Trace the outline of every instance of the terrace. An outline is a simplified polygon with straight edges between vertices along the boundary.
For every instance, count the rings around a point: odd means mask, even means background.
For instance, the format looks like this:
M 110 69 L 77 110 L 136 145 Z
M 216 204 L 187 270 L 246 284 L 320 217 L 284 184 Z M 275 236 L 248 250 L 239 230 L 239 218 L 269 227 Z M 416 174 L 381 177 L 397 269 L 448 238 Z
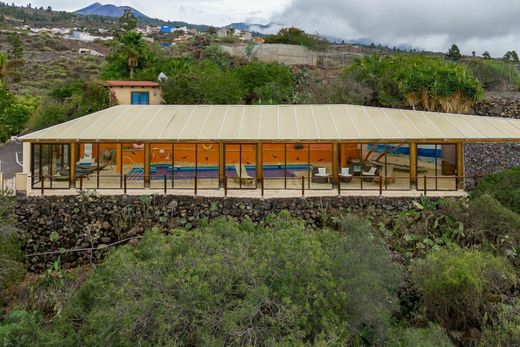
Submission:
M 64 193 L 87 189 L 117 193 L 161 191 L 165 193 L 216 194 L 228 195 L 232 191 L 250 194 L 285 196 L 296 194 L 347 194 L 395 192 L 402 195 L 431 192 L 455 192 L 464 187 L 463 142 L 516 142 L 520 140 L 520 120 L 343 105 L 259 106 L 205 106 L 155 105 L 150 106 L 118 106 L 22 137 L 24 144 L 24 171 L 27 176 L 27 191 Z

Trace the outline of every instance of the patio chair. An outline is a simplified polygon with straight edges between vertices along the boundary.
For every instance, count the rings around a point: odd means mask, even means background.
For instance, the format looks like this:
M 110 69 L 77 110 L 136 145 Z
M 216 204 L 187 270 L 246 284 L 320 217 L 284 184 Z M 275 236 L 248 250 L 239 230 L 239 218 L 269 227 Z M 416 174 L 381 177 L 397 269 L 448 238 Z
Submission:
M 254 177 L 248 175 L 247 170 L 245 164 L 241 164 L 241 166 L 235 165 L 236 175 L 237 175 L 234 179 L 235 182 L 241 182 L 247 185 L 253 185 L 254 183 Z
M 393 173 L 394 169 L 394 166 L 392 165 L 387 165 L 386 174 L 385 179 L 384 180 L 385 184 L 390 184 L 395 183 L 396 179 L 396 177 Z M 380 176 L 376 176 L 374 179 L 374 183 L 379 183 L 380 179 Z
M 363 171 L 362 174 L 362 178 L 364 182 L 373 182 L 377 172 L 377 167 L 372 167 L 368 170 L 370 171 Z
M 326 168 L 313 168 L 312 173 L 312 182 L 315 183 L 319 183 L 324 184 L 329 183 L 330 176 L 331 175 L 327 173 Z
M 350 168 L 346 167 L 347 168 L 342 167 L 341 170 L 340 174 L 339 174 L 341 182 L 344 183 L 350 183 L 352 180 L 353 175 L 350 172 Z

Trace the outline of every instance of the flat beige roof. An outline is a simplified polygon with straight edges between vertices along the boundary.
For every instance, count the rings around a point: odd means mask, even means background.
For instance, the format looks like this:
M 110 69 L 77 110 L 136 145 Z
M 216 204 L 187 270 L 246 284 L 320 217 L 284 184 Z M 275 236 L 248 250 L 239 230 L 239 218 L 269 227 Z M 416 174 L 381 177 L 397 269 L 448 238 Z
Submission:
M 293 142 L 316 141 L 516 141 L 520 141 L 520 120 L 513 119 L 427 112 L 347 105 L 279 105 L 275 106 L 235 105 L 120 105 L 29 134 L 19 138 L 23 141 L 73 142 L 77 141 L 110 142 L 232 141 L 281 141 Z

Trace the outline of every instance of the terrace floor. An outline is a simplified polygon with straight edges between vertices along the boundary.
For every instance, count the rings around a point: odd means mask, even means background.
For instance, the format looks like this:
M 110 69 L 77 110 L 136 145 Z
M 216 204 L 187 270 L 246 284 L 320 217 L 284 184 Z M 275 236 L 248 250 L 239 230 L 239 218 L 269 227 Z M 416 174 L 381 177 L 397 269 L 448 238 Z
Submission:
M 348 191 L 342 191 L 339 196 L 337 190 L 306 190 L 303 196 L 301 190 L 265 190 L 263 197 L 260 189 L 254 189 L 240 190 L 228 189 L 226 196 L 224 189 L 214 190 L 197 190 L 197 196 L 212 197 L 258 198 L 284 198 L 307 197 L 359 196 L 407 197 L 419 197 L 425 194 L 423 191 L 412 190 L 406 191 L 397 191 L 383 190 L 381 194 L 377 190 L 363 191 L 356 190 Z M 455 191 L 428 191 L 426 196 L 435 197 L 462 197 L 468 194 L 463 190 Z M 80 189 L 53 189 L 44 191 L 44 196 L 76 195 L 80 193 Z M 151 195 L 156 194 L 161 195 L 165 192 L 161 189 L 128 189 L 126 194 L 131 195 Z M 194 195 L 194 189 L 177 189 L 173 190 L 169 189 L 167 195 L 187 196 Z M 120 195 L 124 193 L 122 189 L 98 189 L 95 194 L 104 195 Z M 42 191 L 33 189 L 27 193 L 30 196 L 40 196 Z

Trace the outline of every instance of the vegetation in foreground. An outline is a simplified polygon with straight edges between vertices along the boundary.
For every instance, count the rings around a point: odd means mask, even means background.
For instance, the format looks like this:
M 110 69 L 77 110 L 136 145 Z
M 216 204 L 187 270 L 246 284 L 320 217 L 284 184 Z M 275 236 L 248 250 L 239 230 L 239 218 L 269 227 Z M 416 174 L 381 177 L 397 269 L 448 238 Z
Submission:
M 105 261 L 92 269 L 86 268 L 63 271 L 58 260 L 43 275 L 24 275 L 16 233 L 1 233 L 6 236 L 0 259 L 12 269 L 9 274 L 2 272 L 0 278 L 1 294 L 6 306 L 0 326 L 0 345 L 54 346 L 101 345 L 127 346 L 186 345 L 285 345 L 492 346 L 516 346 L 520 344 L 520 297 L 518 272 L 520 268 L 520 217 L 504 194 L 517 191 L 519 185 L 506 187 L 519 172 L 512 170 L 506 175 L 496 175 L 485 178 L 470 199 L 435 201 L 424 198 L 415 203 L 415 208 L 397 213 L 379 214 L 369 208 L 345 213 L 323 208 L 322 227 L 312 229 L 286 212 L 270 216 L 258 226 L 247 220 L 240 223 L 229 219 L 202 221 L 192 230 L 177 229 L 166 231 L 152 228 L 137 245 L 127 245 L 111 252 Z M 9 213 L 4 213 L 2 223 L 9 226 Z

